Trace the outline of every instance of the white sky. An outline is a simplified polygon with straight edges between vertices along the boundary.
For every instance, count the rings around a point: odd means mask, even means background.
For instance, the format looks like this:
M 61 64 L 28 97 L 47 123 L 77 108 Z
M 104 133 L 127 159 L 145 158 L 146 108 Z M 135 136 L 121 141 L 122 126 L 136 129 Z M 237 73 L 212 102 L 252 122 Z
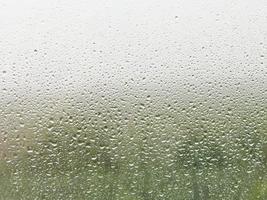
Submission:
M 120 89 L 131 83 L 133 88 L 146 86 L 152 88 L 172 87 L 177 88 L 186 84 L 194 84 L 200 87 L 205 87 L 211 84 L 240 84 L 245 88 L 262 91 L 266 84 L 267 64 L 266 60 L 267 54 L 267 1 L 261 0 L 207 0 L 203 1 L 195 0 L 98 0 L 93 1 L 71 0 L 0 0 L 0 89 L 3 93 L 1 99 L 9 98 L 14 95 L 27 94 L 33 95 L 37 92 L 41 93 L 45 91 L 53 93 L 101 89 L 102 85 L 106 84 L 105 88 L 115 88 Z

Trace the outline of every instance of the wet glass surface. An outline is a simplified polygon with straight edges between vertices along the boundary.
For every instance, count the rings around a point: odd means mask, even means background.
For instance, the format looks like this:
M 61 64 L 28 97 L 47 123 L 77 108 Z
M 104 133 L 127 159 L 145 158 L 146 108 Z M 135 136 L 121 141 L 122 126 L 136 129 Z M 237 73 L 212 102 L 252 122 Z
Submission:
M 266 154 L 267 156 L 267 117 L 266 113 L 267 93 L 266 41 L 267 25 L 266 1 L 219 1 L 197 1 L 193 0 L 181 1 L 134 1 L 126 0 L 108 1 L 12 0 L 0 1 L 0 65 L 0 200 L 33 199 L 148 200 L 222 200 L 263 200 L 267 199 Z

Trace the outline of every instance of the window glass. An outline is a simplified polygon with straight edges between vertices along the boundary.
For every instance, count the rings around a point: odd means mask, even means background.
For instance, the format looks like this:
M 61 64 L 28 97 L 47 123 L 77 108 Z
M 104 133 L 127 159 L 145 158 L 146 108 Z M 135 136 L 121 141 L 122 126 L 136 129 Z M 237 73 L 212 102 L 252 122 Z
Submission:
M 0 199 L 6 200 L 35 199 L 148 200 L 242 200 L 267 199 L 267 117 L 266 113 L 267 97 L 267 64 L 266 60 L 267 46 L 267 2 L 263 0 L 208 0 L 204 1 L 190 0 L 146 0 L 44 0 L 0 0 L 0 195 Z

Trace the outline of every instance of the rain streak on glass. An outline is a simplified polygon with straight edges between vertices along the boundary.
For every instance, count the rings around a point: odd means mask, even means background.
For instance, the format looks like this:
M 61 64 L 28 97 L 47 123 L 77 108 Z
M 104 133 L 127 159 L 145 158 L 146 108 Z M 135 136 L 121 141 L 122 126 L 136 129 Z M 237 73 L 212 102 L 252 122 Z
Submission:
M 170 0 L 166 1 L 112 0 L 0 0 L 0 119 L 0 200 L 60 199 L 122 200 L 267 200 L 267 82 L 267 0 Z

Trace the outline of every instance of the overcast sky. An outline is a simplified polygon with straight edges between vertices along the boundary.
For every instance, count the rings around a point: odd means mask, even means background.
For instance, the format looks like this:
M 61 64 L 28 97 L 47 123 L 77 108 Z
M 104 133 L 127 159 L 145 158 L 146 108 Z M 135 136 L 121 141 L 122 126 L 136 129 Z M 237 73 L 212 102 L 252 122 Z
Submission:
M 159 88 L 159 92 L 164 88 L 173 88 L 174 93 L 179 87 L 204 87 L 223 85 L 225 90 L 236 84 L 243 88 L 261 92 L 266 88 L 267 70 L 267 38 L 267 0 L 207 0 L 203 1 L 195 0 L 102 0 L 0 0 L 0 88 L 2 94 L 1 100 L 17 96 L 40 93 L 52 93 L 85 91 L 85 92 L 111 88 L 121 91 L 125 86 L 133 90 L 142 87 Z

